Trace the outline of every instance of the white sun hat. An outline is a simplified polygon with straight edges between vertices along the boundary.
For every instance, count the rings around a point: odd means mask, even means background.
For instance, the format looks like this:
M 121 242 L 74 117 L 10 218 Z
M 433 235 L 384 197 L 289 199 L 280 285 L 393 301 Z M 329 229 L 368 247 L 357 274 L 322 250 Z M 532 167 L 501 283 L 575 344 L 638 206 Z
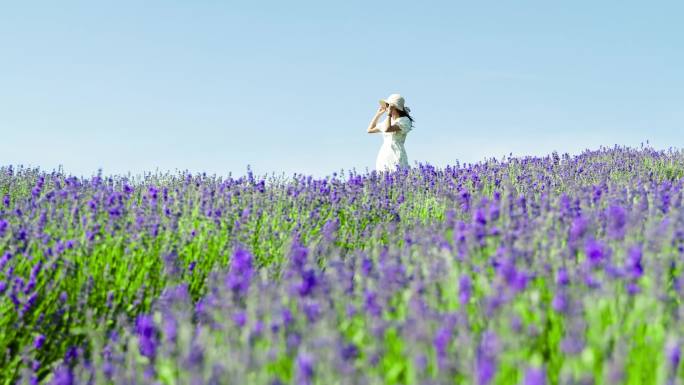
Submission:
M 386 98 L 379 101 L 380 105 L 388 104 L 402 111 L 410 112 L 410 109 L 408 107 L 404 106 L 405 102 L 404 98 L 399 94 L 391 94 Z

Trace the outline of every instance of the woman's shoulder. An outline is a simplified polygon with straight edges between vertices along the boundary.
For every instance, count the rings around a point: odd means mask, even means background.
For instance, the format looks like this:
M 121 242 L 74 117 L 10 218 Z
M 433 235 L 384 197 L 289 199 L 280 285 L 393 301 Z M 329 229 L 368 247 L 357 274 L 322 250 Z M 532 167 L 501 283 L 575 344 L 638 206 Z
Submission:
M 402 116 L 395 119 L 394 118 L 394 122 L 395 122 L 398 124 L 406 125 L 406 124 L 410 125 L 412 123 L 410 119 L 409 118 L 405 116 Z
M 396 123 L 404 128 L 412 128 L 412 122 L 408 117 L 404 116 L 402 116 L 397 119 Z

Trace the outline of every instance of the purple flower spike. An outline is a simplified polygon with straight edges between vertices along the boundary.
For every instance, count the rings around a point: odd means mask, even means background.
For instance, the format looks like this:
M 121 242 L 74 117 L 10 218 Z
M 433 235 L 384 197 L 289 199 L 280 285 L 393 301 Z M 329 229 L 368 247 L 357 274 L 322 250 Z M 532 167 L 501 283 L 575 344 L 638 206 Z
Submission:
M 442 362 L 446 359 L 447 354 L 447 350 L 451 339 L 451 332 L 450 328 L 446 326 L 441 326 L 437 331 L 433 340 L 433 342 L 437 355 L 439 361 Z
M 233 320 L 238 327 L 240 328 L 244 327 L 247 321 L 247 314 L 243 311 L 239 311 L 233 314 Z
M 552 306 L 554 310 L 560 313 L 564 313 L 567 311 L 568 307 L 568 301 L 567 296 L 564 292 L 560 291 L 557 291 L 552 301 Z
M 283 324 L 286 327 L 290 326 L 293 323 L 294 319 L 292 313 L 289 309 L 286 308 L 281 311 L 281 313 Z
M 584 348 L 585 344 L 582 336 L 573 334 L 575 333 L 571 333 L 561 340 L 560 346 L 562 351 L 567 354 L 577 354 L 581 352 Z
M 307 263 L 309 251 L 305 246 L 301 244 L 298 237 L 294 238 L 290 254 L 290 260 L 295 270 L 301 270 L 305 265 Z
M 303 271 L 301 275 L 301 281 L 298 287 L 298 294 L 303 297 L 310 295 L 313 291 L 317 284 L 317 280 L 316 273 L 313 269 L 308 269 Z
M 669 342 L 666 351 L 666 356 L 671 368 L 675 371 L 678 367 L 681 359 L 681 350 L 679 344 L 675 342 Z
M 154 358 L 157 349 L 156 338 L 156 329 L 152 317 L 148 315 L 140 315 L 136 321 L 136 330 L 139 340 L 139 349 L 141 354 L 149 358 Z
M 632 278 L 639 278 L 643 275 L 644 271 L 642 264 L 642 251 L 640 246 L 634 246 L 629 249 L 625 268 Z
M 6 231 L 9 226 L 9 224 L 6 220 L 0 219 L 0 237 L 2 237 L 5 235 Z
M 188 355 L 186 358 L 186 363 L 188 367 L 193 368 L 201 368 L 204 361 L 205 356 L 203 348 L 200 344 L 196 343 L 192 343 L 189 350 Z
M 230 269 L 226 277 L 225 286 L 239 296 L 244 296 L 248 291 L 253 273 L 254 273 L 253 260 L 251 253 L 239 247 L 234 254 L 231 260 Z
M 296 362 L 296 383 L 299 385 L 311 385 L 314 373 L 314 360 L 312 356 L 300 350 L 299 354 L 297 355 Z
M 176 342 L 178 322 L 176 320 L 173 316 L 167 316 L 164 320 L 164 334 L 167 340 L 172 343 Z
M 8 263 L 12 257 L 12 254 L 8 252 L 5 252 L 0 259 L 0 270 L 4 270 L 5 267 Z
M 571 227 L 569 233 L 568 241 L 572 243 L 579 241 L 583 237 L 587 230 L 589 224 L 587 220 L 583 217 L 580 216 L 575 218 L 572 222 Z
M 41 349 L 45 342 L 46 338 L 43 334 L 39 334 L 34 340 L 33 345 L 34 348 L 38 350 L 39 349 Z
M 623 239 L 625 235 L 626 226 L 627 222 L 627 215 L 625 209 L 618 205 L 613 205 L 608 208 L 607 212 L 608 222 L 608 233 L 611 238 L 616 239 Z
M 344 361 L 350 361 L 354 359 L 359 356 L 359 350 L 358 348 L 355 344 L 351 343 L 347 343 L 349 344 L 344 344 L 341 350 L 341 355 Z
M 476 359 L 476 377 L 478 385 L 489 385 L 496 373 L 497 369 L 498 339 L 495 333 L 491 331 L 485 331 L 482 336 L 477 352 Z
M 307 303 L 304 305 L 304 309 L 303 309 L 308 321 L 311 323 L 313 323 L 318 320 L 321 314 L 321 308 L 318 302 L 312 302 L 311 303 Z
M 472 292 L 472 284 L 469 275 L 462 275 L 459 281 L 459 298 L 461 305 L 466 305 L 470 300 Z
M 370 258 L 366 257 L 363 257 L 361 265 L 361 269 L 363 276 L 368 277 L 371 272 L 373 268 L 373 262 Z
M 513 279 L 510 283 L 510 287 L 516 292 L 524 291 L 527 286 L 529 279 L 528 275 L 525 272 L 517 271 Z
M 377 317 L 382 314 L 382 308 L 378 305 L 376 300 L 377 294 L 369 290 L 367 290 L 365 294 L 365 307 L 366 311 L 372 315 Z
M 330 242 L 331 241 L 335 238 L 335 234 L 338 228 L 339 224 L 339 219 L 336 218 L 334 219 L 327 220 L 323 227 L 322 232 L 325 240 L 326 240 Z
M 585 247 L 585 252 L 588 259 L 591 265 L 597 265 L 604 261 L 608 255 L 606 247 L 600 241 L 592 240 L 588 241 Z
M 556 281 L 558 285 L 565 286 L 567 286 L 570 282 L 570 278 L 567 269 L 563 267 L 562 267 L 558 270 L 557 274 L 557 278 Z
M 60 366 L 56 371 L 50 385 L 74 385 L 74 380 L 73 375 L 71 371 L 68 367 Z
M 526 370 L 523 382 L 523 385 L 546 385 L 546 377 L 545 370 L 542 368 L 531 367 Z
M 635 282 L 631 282 L 627 284 L 627 293 L 631 296 L 633 296 L 639 293 L 641 290 L 638 284 L 634 283 Z

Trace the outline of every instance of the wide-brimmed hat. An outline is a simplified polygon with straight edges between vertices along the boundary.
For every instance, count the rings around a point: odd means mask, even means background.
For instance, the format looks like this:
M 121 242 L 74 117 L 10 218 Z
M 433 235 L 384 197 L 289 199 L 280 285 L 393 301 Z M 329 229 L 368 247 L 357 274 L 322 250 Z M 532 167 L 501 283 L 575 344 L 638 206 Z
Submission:
M 387 97 L 388 98 L 382 99 L 380 99 L 379 102 L 381 105 L 388 104 L 402 111 L 410 112 L 410 109 L 406 106 L 404 105 L 405 101 L 403 97 L 399 94 L 392 94 Z

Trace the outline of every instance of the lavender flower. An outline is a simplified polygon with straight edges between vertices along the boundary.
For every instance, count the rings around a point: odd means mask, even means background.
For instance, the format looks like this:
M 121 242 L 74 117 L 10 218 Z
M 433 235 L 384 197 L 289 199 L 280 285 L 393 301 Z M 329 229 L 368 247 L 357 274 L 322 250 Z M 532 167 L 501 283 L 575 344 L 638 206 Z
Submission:
M 317 280 L 316 273 L 313 269 L 308 269 L 303 271 L 301 275 L 301 281 L 298 286 L 298 294 L 303 297 L 311 295 L 317 284 Z
M 562 291 L 558 291 L 554 296 L 552 302 L 552 308 L 556 311 L 560 313 L 565 313 L 568 309 L 568 299 L 566 294 Z
M 598 265 L 605 261 L 605 260 L 609 255 L 609 251 L 605 245 L 602 242 L 591 239 L 586 243 L 585 252 L 589 261 L 591 265 Z
M 156 329 L 152 317 L 148 315 L 140 315 L 136 320 L 136 330 L 139 340 L 139 349 L 141 354 L 149 358 L 154 358 L 157 350 L 156 333 Z
M 376 317 L 380 316 L 382 312 L 382 309 L 377 302 L 377 295 L 374 291 L 367 290 L 365 294 L 365 310 L 370 314 Z
M 466 275 L 462 275 L 459 281 L 459 298 L 461 305 L 465 305 L 469 302 L 472 292 L 472 286 L 471 282 L 470 277 Z
M 523 381 L 523 385 L 546 385 L 546 376 L 544 368 L 530 367 L 525 372 L 524 380 Z
M 355 344 L 351 343 L 347 343 L 342 346 L 340 353 L 343 360 L 348 361 L 352 360 L 358 357 L 359 353 L 359 349 L 358 348 Z
M 303 309 L 305 315 L 306 315 L 307 319 L 310 323 L 314 323 L 320 317 L 321 313 L 321 307 L 319 303 L 317 302 L 309 302 L 304 304 Z
M 237 249 L 232 258 L 229 272 L 226 277 L 226 287 L 239 296 L 243 296 L 247 293 L 254 271 L 251 253 L 246 250 L 240 248 Z
M 497 335 L 490 331 L 485 331 L 482 335 L 481 340 L 476 353 L 476 363 L 475 367 L 476 371 L 476 380 L 478 385 L 487 385 L 492 381 L 497 370 L 497 358 L 499 346 Z
M 627 220 L 627 215 L 625 210 L 622 206 L 614 204 L 610 206 L 607 211 L 608 223 L 608 233 L 611 238 L 616 239 L 623 239 L 625 235 L 626 226 Z
M 449 326 L 445 325 L 438 329 L 433 340 L 433 344 L 437 353 L 438 360 L 441 366 L 443 363 L 446 358 L 447 353 L 447 349 L 451 339 L 451 331 Z
M 237 312 L 233 314 L 233 320 L 238 327 L 240 328 L 244 327 L 247 321 L 247 316 L 246 312 L 242 311 L 237 311 Z
M 681 359 L 681 352 L 680 345 L 674 341 L 668 343 L 666 350 L 666 356 L 669 364 L 673 371 L 676 371 L 680 363 Z
M 642 264 L 642 251 L 640 246 L 634 246 L 629 249 L 625 267 L 628 272 L 632 278 L 638 279 L 643 275 L 644 271 Z
M 46 339 L 44 335 L 42 334 L 40 334 L 34 338 L 33 347 L 38 350 L 42 348 Z
M 68 367 L 60 366 L 56 371 L 53 378 L 50 383 L 50 385 L 74 385 L 74 380 L 73 375 L 71 371 Z
M 299 385 L 307 385 L 312 384 L 314 373 L 314 360 L 312 356 L 300 350 L 299 354 L 297 355 L 296 362 L 296 383 Z

